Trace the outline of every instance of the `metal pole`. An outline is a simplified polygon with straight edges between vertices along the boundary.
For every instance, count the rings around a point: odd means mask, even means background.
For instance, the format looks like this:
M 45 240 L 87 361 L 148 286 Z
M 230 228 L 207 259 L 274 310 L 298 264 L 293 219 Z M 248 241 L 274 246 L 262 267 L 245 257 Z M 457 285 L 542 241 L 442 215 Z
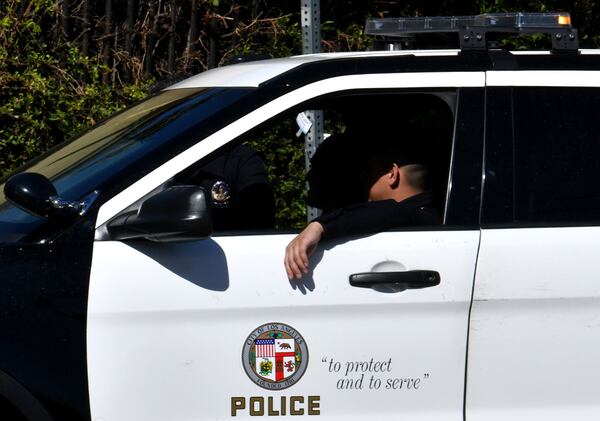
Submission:
M 320 28 L 320 0 L 301 0 L 301 17 L 303 54 L 311 54 L 320 52 L 321 35 Z M 319 110 L 306 111 L 307 116 L 313 123 L 305 138 L 305 155 L 306 171 L 310 170 L 310 160 L 314 154 L 323 137 L 323 112 Z M 319 216 L 320 212 L 318 209 L 307 206 L 307 219 L 309 221 Z
M 320 28 L 320 0 L 302 0 L 301 13 L 303 41 L 303 54 L 311 54 L 320 52 L 320 43 L 321 39 Z

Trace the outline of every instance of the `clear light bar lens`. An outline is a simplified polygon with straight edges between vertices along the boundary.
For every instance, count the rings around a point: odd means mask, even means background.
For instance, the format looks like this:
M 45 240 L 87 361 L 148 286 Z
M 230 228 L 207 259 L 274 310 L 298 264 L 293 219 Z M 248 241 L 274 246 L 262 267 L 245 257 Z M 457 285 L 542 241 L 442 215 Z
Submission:
M 385 18 L 377 18 L 367 19 L 365 33 L 369 35 L 397 36 L 405 34 L 428 32 L 453 32 L 468 28 L 484 28 L 513 29 L 517 31 L 521 29 L 540 29 L 571 28 L 571 19 L 569 13 L 492 13 L 473 16 L 429 17 Z

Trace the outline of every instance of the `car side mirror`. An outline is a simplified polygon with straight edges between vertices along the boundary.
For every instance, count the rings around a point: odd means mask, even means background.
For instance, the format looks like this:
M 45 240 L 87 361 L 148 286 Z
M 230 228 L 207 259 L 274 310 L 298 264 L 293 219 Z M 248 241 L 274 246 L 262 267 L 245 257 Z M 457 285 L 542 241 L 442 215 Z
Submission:
M 212 220 L 203 188 L 196 186 L 172 186 L 144 200 L 138 210 L 130 211 L 117 216 L 106 225 L 111 240 L 145 239 L 160 242 L 171 242 L 197 240 L 209 237 L 212 233 Z
M 101 192 L 95 190 L 80 200 L 68 200 L 60 197 L 51 181 L 44 176 L 38 173 L 23 172 L 15 175 L 8 179 L 4 187 L 4 194 L 8 200 L 23 210 L 36 216 L 58 220 L 68 221 L 82 215 L 86 214 Z
M 41 174 L 24 172 L 12 176 L 6 183 L 4 187 L 4 193 L 7 199 L 20 208 L 34 215 L 47 218 L 53 215 L 58 209 L 52 202 L 58 198 L 57 192 L 50 180 Z

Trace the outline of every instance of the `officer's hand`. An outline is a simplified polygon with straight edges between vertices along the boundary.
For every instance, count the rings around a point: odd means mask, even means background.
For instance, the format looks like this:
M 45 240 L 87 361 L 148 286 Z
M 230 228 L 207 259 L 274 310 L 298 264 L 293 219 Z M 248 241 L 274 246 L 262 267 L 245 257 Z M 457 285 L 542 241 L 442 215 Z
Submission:
M 310 222 L 307 227 L 290 242 L 286 248 L 284 263 L 288 278 L 290 279 L 295 278 L 300 279 L 302 275 L 308 272 L 308 258 L 315 249 L 319 242 L 323 233 L 323 226 L 317 222 Z

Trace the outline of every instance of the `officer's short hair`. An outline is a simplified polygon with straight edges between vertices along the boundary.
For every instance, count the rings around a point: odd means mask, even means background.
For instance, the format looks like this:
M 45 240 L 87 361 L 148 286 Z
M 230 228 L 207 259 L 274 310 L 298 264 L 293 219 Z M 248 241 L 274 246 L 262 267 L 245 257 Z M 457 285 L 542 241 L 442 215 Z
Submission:
M 424 165 L 420 164 L 409 164 L 402 167 L 404 175 L 408 184 L 416 188 L 423 190 L 427 189 L 427 179 L 429 172 L 428 168 Z
M 401 139 L 394 139 L 384 138 L 371 144 L 370 148 L 367 152 L 366 168 L 364 172 L 365 180 L 370 186 L 380 177 L 391 169 L 395 163 L 398 167 L 403 167 L 403 171 L 410 185 L 422 189 L 426 189 L 428 170 L 424 164 L 418 149 L 414 143 Z

